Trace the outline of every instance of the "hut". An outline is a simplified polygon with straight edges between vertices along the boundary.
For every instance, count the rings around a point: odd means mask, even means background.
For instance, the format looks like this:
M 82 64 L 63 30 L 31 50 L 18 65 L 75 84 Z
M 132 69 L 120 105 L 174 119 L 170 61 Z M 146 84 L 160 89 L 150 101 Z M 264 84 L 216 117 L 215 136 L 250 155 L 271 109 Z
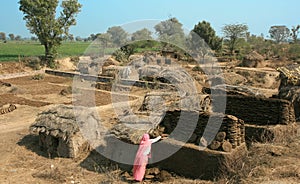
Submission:
M 88 151 L 90 147 L 88 141 L 84 137 L 80 130 L 80 124 L 83 123 L 82 121 L 84 118 L 80 120 L 75 114 L 74 110 L 72 106 L 59 105 L 51 108 L 39 114 L 34 123 L 30 127 L 30 133 L 39 135 L 39 144 L 42 150 L 46 151 L 50 157 L 55 157 L 76 158 L 82 153 Z M 80 110 L 85 116 L 94 117 L 82 107 Z
M 262 62 L 264 59 L 264 57 L 260 55 L 260 54 L 255 51 L 253 51 L 251 52 L 245 56 L 244 57 L 242 62 L 242 66 L 245 67 L 260 67 L 262 66 Z

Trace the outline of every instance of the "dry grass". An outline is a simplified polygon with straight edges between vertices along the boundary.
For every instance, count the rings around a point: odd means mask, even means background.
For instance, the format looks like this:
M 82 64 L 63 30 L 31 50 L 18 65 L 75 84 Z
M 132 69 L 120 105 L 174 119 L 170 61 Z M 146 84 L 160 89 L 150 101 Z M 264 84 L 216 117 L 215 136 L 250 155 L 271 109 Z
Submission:
M 241 168 L 234 168 L 229 172 L 224 170 L 223 174 L 215 183 L 245 184 L 252 183 L 263 183 L 269 181 L 273 181 L 276 183 L 298 183 L 300 180 L 300 136 L 288 142 L 266 143 L 253 143 L 249 148 L 249 152 L 247 158 L 242 162 L 244 162 Z

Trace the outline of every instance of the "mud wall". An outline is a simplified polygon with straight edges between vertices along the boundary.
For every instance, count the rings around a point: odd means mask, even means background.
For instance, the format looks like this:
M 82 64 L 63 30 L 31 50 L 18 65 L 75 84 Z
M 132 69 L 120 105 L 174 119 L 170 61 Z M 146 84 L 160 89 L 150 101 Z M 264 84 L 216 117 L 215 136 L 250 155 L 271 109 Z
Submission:
M 234 170 L 241 168 L 243 161 L 242 161 L 246 156 L 247 150 L 245 144 L 244 144 L 230 153 L 227 153 L 208 150 L 201 150 L 195 145 L 186 145 L 182 147 L 174 154 L 166 159 L 152 165 L 163 169 L 168 170 L 187 177 L 213 180 L 213 179 L 222 174 L 224 174 L 233 169 Z M 163 149 L 157 149 L 155 144 L 153 145 L 152 150 L 152 155 L 154 159 L 158 156 L 164 154 L 167 150 L 171 150 L 178 146 L 178 145 L 165 142 L 161 142 Z
M 45 133 L 40 133 L 39 136 L 39 144 L 43 151 L 47 152 L 49 156 L 54 157 L 75 158 L 77 158 L 80 154 L 89 150 L 89 145 L 87 141 L 83 138 L 81 134 L 78 133 L 69 138 L 69 140 L 65 140 L 62 138 L 58 137 L 54 137 Z
M 245 142 L 245 130 L 244 121 L 233 116 L 229 115 L 225 115 L 218 113 L 200 113 L 194 112 L 174 111 L 170 111 L 166 113 L 166 114 L 163 120 L 160 125 L 165 128 L 164 130 L 166 134 L 171 134 L 175 128 L 182 132 L 187 133 L 193 131 L 193 133 L 189 141 L 191 143 L 198 145 L 201 143 L 201 138 L 205 131 L 209 131 L 209 129 L 212 129 L 212 134 L 217 135 L 216 133 L 225 132 L 225 137 L 221 140 L 217 140 L 221 142 L 228 141 L 232 146 L 232 148 L 236 148 Z M 190 126 L 191 122 L 195 121 L 197 119 L 197 124 L 195 128 Z M 210 120 L 210 124 L 209 127 L 207 126 Z M 217 122 L 223 122 L 220 124 Z
M 233 115 L 245 121 L 246 124 L 257 125 L 275 125 L 279 124 L 286 125 L 295 122 L 295 115 L 293 105 L 288 101 L 279 99 L 271 98 L 260 98 L 249 96 L 227 95 L 227 104 L 225 113 Z M 212 98 L 213 110 L 215 112 L 220 112 L 223 110 L 218 108 L 218 103 L 217 105 L 218 98 L 224 98 L 220 96 L 216 96 Z

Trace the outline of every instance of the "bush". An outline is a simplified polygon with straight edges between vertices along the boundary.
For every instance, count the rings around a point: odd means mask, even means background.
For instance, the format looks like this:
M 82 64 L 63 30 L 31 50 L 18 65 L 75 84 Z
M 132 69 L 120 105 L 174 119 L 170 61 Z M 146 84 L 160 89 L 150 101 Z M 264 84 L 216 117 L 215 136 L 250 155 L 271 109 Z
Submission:
M 58 67 L 56 62 L 55 61 L 51 61 L 48 63 L 48 67 L 50 67 L 52 69 L 57 69 Z
M 42 80 L 46 77 L 45 76 L 44 74 L 37 74 L 31 77 L 33 78 L 30 79 L 35 80 Z
M 298 44 L 292 44 L 289 49 L 288 51 L 289 55 L 289 58 L 295 60 L 299 59 L 300 57 L 300 45 Z
M 192 71 L 196 71 L 204 73 L 203 69 L 198 65 L 194 67 L 193 66 Z
M 77 56 L 74 56 L 70 58 L 70 60 L 73 64 L 74 62 L 74 65 L 78 65 L 78 64 L 80 60 L 81 59 Z
M 23 58 L 22 62 L 24 62 L 26 66 L 27 66 L 35 70 L 40 70 L 41 68 L 42 63 L 41 65 L 41 59 L 38 57 L 26 57 L 24 58 Z
M 122 62 L 123 63 L 128 61 L 128 57 L 123 51 L 119 50 L 118 50 L 114 52 L 113 55 L 117 61 Z

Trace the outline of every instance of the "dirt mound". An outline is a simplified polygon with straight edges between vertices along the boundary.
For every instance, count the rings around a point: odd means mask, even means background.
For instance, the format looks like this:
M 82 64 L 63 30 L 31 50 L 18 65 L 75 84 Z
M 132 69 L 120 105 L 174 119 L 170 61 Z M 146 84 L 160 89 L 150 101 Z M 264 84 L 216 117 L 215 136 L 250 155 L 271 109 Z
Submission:
M 64 71 L 75 71 L 77 67 L 75 66 L 74 62 L 71 62 L 71 58 L 67 58 L 58 60 L 57 61 L 59 67 L 59 70 Z

